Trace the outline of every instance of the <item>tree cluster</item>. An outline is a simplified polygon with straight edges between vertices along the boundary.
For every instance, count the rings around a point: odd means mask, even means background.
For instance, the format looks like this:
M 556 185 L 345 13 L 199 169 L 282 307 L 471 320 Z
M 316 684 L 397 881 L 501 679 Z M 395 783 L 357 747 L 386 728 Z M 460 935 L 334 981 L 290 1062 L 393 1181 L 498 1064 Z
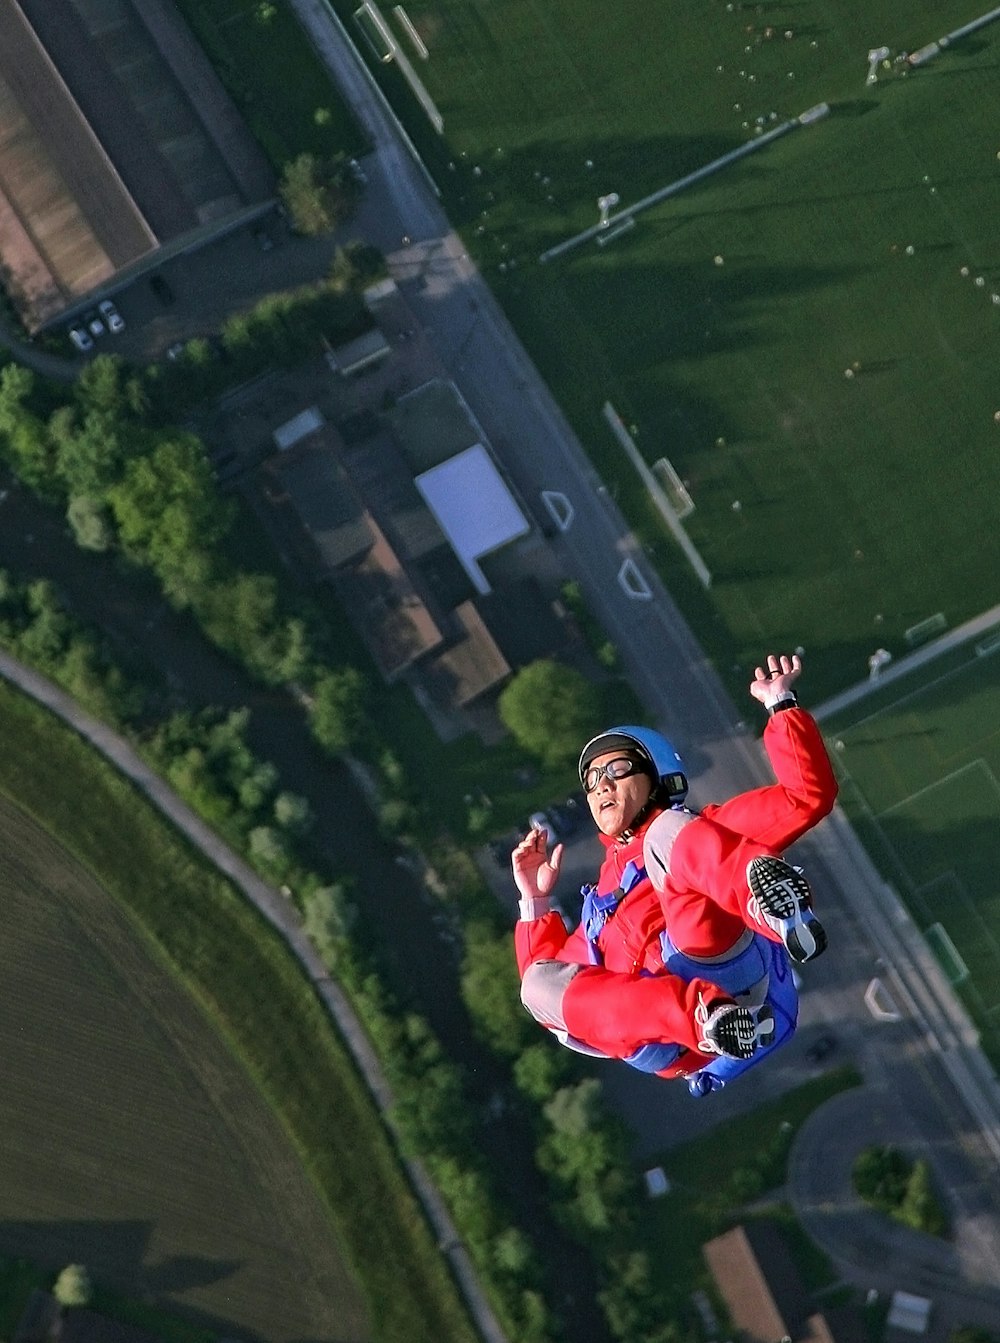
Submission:
M 22 480 L 64 510 L 80 545 L 117 552 L 156 577 L 170 605 L 193 613 L 208 637 L 266 685 L 288 685 L 306 708 L 317 742 L 336 754 L 364 746 L 372 766 L 378 820 L 388 836 L 413 833 L 417 807 L 400 762 L 373 733 L 365 702 L 371 687 L 358 667 L 326 661 L 323 625 L 285 597 L 275 574 L 246 572 L 226 550 L 233 508 L 219 496 L 202 447 L 193 435 L 157 425 L 141 382 L 109 357 L 90 363 L 68 400 L 57 405 L 25 370 L 9 366 L 0 373 L 0 452 Z M 274 771 L 249 752 L 244 714 L 193 715 L 181 712 L 147 732 L 143 746 L 184 798 L 239 845 L 265 878 L 292 888 L 319 954 L 349 992 L 387 1069 L 398 1100 L 394 1120 L 406 1150 L 421 1157 L 433 1174 L 510 1333 L 530 1340 L 554 1338 L 560 1329 L 541 1289 L 546 1252 L 534 1230 L 514 1225 L 495 1170 L 489 1169 L 477 1136 L 486 1118 L 468 1099 L 468 1082 L 423 1021 L 389 999 L 357 919 L 349 878 L 313 872 L 299 847 L 311 819 L 306 801 L 280 790 Z M 512 1066 L 510 1094 L 497 1100 L 526 1117 L 538 1164 L 550 1181 L 555 1217 L 600 1265 L 601 1302 L 613 1336 L 632 1337 L 639 1321 L 650 1339 L 663 1329 L 663 1302 L 631 1241 L 636 1191 L 621 1131 L 602 1110 L 596 1082 L 549 1042 L 528 1043 L 535 1029 L 520 1008 L 510 938 L 467 855 L 446 846 L 431 858 L 437 895 L 462 944 L 464 993 L 479 1034 Z M 543 661 L 527 669 L 512 681 L 502 712 L 520 742 L 547 761 L 566 763 L 597 716 L 589 684 L 573 670 Z M 66 643 L 61 616 L 45 589 L 11 598 L 8 626 L 21 654 L 52 672 Z M 120 705 L 108 702 L 106 716 L 122 724 Z
M 912 1159 L 896 1147 L 876 1145 L 863 1150 L 855 1160 L 852 1172 L 854 1187 L 861 1198 L 875 1208 L 914 1229 L 940 1236 L 947 1235 L 947 1219 L 933 1189 L 929 1164 L 923 1159 Z

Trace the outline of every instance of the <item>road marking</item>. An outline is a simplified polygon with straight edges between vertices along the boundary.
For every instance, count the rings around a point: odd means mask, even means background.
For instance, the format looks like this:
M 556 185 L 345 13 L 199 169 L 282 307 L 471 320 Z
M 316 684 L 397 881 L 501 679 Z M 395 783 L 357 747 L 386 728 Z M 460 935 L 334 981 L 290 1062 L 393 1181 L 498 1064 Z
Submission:
M 617 575 L 619 584 L 630 599 L 635 600 L 649 601 L 653 598 L 651 589 L 639 570 L 634 560 L 628 558 L 623 563 Z
M 564 493 L 558 491 L 544 490 L 541 493 L 541 498 L 546 508 L 559 530 L 564 533 L 569 530 L 575 516 L 575 510 L 570 500 Z

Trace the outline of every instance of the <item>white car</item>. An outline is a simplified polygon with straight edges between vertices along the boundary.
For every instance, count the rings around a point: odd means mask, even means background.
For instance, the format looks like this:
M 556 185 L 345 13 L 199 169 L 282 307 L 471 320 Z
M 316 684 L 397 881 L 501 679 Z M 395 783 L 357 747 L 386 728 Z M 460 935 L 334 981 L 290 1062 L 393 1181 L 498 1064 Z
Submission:
M 114 304 L 109 298 L 98 303 L 98 311 L 103 318 L 111 334 L 119 334 L 125 327 L 125 322 Z
M 86 352 L 94 348 L 94 342 L 88 331 L 78 322 L 68 328 L 68 334 L 72 343 L 78 351 Z

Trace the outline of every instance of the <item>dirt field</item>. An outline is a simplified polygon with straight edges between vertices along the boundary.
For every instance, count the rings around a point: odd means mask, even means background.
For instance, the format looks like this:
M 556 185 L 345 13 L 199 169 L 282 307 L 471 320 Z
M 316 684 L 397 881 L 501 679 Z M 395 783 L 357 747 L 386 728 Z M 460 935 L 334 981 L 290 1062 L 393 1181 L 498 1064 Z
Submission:
M 4 1011 L 0 1020 L 0 1050 L 7 1080 L 0 1099 L 0 1142 L 5 1154 L 5 1177 L 0 1209 L 0 1252 L 58 1266 L 70 1261 L 86 1262 L 95 1278 L 134 1296 L 151 1296 L 229 1334 L 269 1340 L 359 1340 L 366 1337 L 365 1310 L 340 1263 L 331 1227 L 282 1130 L 198 1010 L 138 942 L 132 929 L 94 880 L 14 805 L 0 798 L 5 908 Z

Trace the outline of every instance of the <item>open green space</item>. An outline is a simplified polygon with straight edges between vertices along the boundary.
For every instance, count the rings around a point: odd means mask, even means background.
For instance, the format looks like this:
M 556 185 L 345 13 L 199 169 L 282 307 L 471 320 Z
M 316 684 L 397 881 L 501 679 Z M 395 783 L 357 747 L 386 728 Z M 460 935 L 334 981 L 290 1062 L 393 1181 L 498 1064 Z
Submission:
M 841 801 L 877 864 L 901 895 L 982 1033 L 983 1045 L 994 1061 L 1000 1059 L 1000 805 L 1000 661 L 995 654 L 978 657 L 972 644 L 888 686 L 823 724 L 841 781 Z
M 405 7 L 430 53 L 425 61 L 396 33 L 445 119 L 440 139 L 404 88 L 396 103 L 442 186 L 447 206 L 631 523 L 641 531 L 723 671 L 752 664 L 764 646 L 806 646 L 818 695 L 862 679 L 874 647 L 904 650 L 906 629 L 940 611 L 950 625 L 993 604 L 1000 547 L 991 509 L 1000 481 L 993 350 L 1000 327 L 1000 253 L 995 198 L 999 169 L 991 106 L 1000 24 L 960 40 L 922 69 L 895 68 L 867 87 L 869 48 L 913 51 L 982 12 L 972 0 L 908 4 L 851 0 L 708 4 L 696 16 L 628 0 L 611 8 L 594 0 L 504 3 L 488 0 L 414 0 Z M 791 133 L 637 217 L 635 227 L 603 249 L 592 243 L 541 265 L 540 254 L 598 220 L 597 196 L 616 191 L 625 207 L 825 100 L 831 115 Z M 685 525 L 714 578 L 709 594 L 702 593 L 600 415 L 606 399 L 616 406 L 650 464 L 666 455 L 687 485 L 696 507 Z
M 1 1249 L 30 1258 L 89 1261 L 96 1280 L 162 1295 L 203 1319 L 231 1321 L 246 1338 L 471 1339 L 473 1334 L 444 1264 L 365 1087 L 317 998 L 279 936 L 110 769 L 46 713 L 4 687 L 0 692 L 5 747 L 0 773 L 3 821 L 5 869 L 22 917 L 7 920 L 18 941 L 7 972 L 19 982 L 3 1028 L 8 1084 L 0 1117 L 9 1163 Z
M 277 169 L 304 151 L 326 158 L 339 153 L 358 155 L 368 148 L 357 125 L 289 6 L 263 0 L 181 0 L 177 5 L 198 38 L 254 134 Z
M 752 1117 L 753 1142 L 748 1144 L 746 1116 L 715 1126 L 705 1136 L 650 1158 L 650 1164 L 661 1165 L 672 1186 L 666 1195 L 645 1204 L 640 1228 L 643 1242 L 657 1247 L 657 1257 L 670 1265 L 670 1280 L 677 1294 L 676 1309 L 688 1310 L 690 1293 L 695 1286 L 708 1287 L 710 1278 L 700 1250 L 703 1244 L 739 1221 L 741 1206 L 772 1196 L 766 1214 L 783 1223 L 792 1216 L 780 1201 L 780 1191 L 785 1182 L 788 1154 L 797 1131 L 813 1111 L 840 1091 L 859 1084 L 860 1078 L 852 1068 L 837 1068 L 756 1109 Z M 832 1279 L 829 1263 L 801 1232 L 787 1239 L 805 1283 L 813 1290 L 829 1285 Z M 752 1215 L 763 1215 L 760 1206 Z

